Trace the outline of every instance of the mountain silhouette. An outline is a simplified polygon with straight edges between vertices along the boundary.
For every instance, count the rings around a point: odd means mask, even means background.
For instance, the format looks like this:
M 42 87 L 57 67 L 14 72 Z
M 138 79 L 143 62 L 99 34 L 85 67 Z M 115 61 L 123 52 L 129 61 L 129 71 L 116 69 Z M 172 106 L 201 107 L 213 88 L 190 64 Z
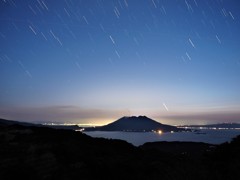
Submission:
M 184 130 L 170 125 L 162 124 L 145 116 L 132 116 L 130 117 L 123 117 L 109 124 L 103 126 L 97 127 L 86 128 L 85 131 L 129 131 L 142 132 L 157 131 L 166 132 L 175 131 L 179 131 Z
M 83 129 L 77 125 L 67 125 L 69 126 L 63 125 L 46 125 L 31 123 L 27 122 L 23 122 L 11 120 L 7 120 L 0 118 L 0 125 L 16 125 L 27 126 L 42 127 L 48 127 L 56 129 L 65 129 L 74 130 Z
M 15 125 L 30 126 L 43 126 L 39 124 L 27 123 L 29 122 L 23 122 L 11 120 L 7 120 L 0 118 L 0 125 Z

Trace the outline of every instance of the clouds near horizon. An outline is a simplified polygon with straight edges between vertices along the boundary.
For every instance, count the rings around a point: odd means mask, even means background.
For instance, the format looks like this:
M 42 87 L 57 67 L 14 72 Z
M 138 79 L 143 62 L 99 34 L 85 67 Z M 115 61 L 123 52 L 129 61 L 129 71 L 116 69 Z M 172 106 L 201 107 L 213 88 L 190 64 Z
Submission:
M 50 106 L 48 107 L 0 107 L 0 118 L 3 118 L 11 120 L 17 120 L 29 122 L 42 123 L 46 122 L 65 123 L 71 123 L 82 124 L 86 123 L 95 124 L 105 124 L 118 119 L 123 116 L 129 116 L 133 115 L 129 109 L 100 109 L 83 108 L 76 106 Z M 235 111 L 226 110 L 222 111 L 217 111 L 188 112 L 169 112 L 165 113 L 161 112 L 155 112 L 155 114 L 148 114 L 150 117 L 160 122 L 168 124 L 207 124 L 223 122 L 240 122 L 240 111 L 235 110 Z M 138 115 L 144 115 L 143 113 Z

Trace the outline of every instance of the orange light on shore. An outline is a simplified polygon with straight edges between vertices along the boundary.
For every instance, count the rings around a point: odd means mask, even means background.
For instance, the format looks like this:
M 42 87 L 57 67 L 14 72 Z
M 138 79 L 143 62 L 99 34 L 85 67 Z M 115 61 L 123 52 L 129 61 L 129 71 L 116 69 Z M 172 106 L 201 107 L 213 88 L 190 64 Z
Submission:
M 157 131 L 158 134 L 162 134 L 163 132 L 160 130 Z

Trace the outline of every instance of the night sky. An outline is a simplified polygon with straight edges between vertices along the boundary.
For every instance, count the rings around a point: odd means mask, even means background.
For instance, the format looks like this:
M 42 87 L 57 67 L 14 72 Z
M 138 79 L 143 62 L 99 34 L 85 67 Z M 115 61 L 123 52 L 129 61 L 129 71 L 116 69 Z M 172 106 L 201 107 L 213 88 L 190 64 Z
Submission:
M 240 0 L 64 0 L 0 0 L 0 117 L 10 119 L 32 122 L 45 122 L 90 124 L 105 124 L 123 116 L 140 115 L 146 115 L 163 123 L 174 124 L 201 124 L 221 122 L 240 122 Z

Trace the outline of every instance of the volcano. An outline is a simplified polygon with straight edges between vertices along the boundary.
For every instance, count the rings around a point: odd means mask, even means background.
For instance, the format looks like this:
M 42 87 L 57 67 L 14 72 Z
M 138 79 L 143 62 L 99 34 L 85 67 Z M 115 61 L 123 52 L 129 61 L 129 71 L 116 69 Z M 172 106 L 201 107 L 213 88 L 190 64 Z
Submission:
M 156 121 L 145 116 L 135 116 L 127 117 L 125 116 L 109 124 L 103 126 L 87 128 L 86 127 L 85 131 L 124 131 L 137 132 L 141 132 L 160 131 L 158 132 L 182 131 L 183 129 L 175 127 L 170 125 L 162 124 Z

